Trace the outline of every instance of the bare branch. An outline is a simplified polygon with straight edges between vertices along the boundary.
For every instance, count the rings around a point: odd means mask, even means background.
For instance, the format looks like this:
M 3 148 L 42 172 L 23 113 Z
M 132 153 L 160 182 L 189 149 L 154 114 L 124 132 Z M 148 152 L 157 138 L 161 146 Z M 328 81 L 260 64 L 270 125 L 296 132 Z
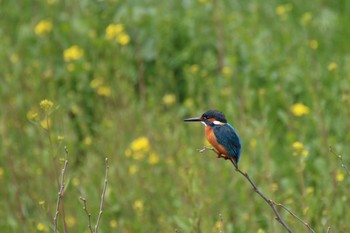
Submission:
M 64 165 L 61 172 L 61 178 L 60 185 L 58 193 L 56 208 L 55 212 L 54 221 L 54 233 L 57 233 L 57 218 L 59 213 L 59 209 L 61 202 L 63 198 L 64 190 L 65 186 L 64 179 L 66 170 L 68 163 L 68 150 L 66 146 L 65 148 L 65 160 Z
M 80 196 L 80 200 L 83 201 L 83 209 L 85 212 L 88 218 L 88 227 L 90 231 L 90 233 L 93 233 L 93 230 L 91 224 L 91 215 L 88 211 L 87 206 L 87 202 L 85 198 L 81 197 Z
M 273 203 L 276 205 L 281 207 L 285 210 L 291 215 L 297 219 L 303 224 L 307 227 L 310 232 L 315 233 L 315 231 L 311 228 L 309 224 L 304 221 L 294 213 L 282 204 L 278 203 Z
M 278 222 L 289 232 L 291 233 L 292 231 L 288 225 L 284 222 L 274 204 L 274 201 L 273 201 L 269 199 L 259 190 L 255 184 L 250 178 L 248 174 L 240 170 L 233 160 L 230 159 L 231 163 L 235 166 L 237 172 L 238 172 L 246 178 L 253 188 L 256 193 L 270 206 L 274 213 Z M 207 150 L 211 150 L 215 152 L 215 153 L 219 153 L 213 148 L 207 147 L 205 147 L 202 149 L 198 151 L 201 153 Z
M 337 152 L 334 151 L 332 146 L 329 146 L 329 151 L 339 159 L 341 163 L 342 168 L 343 168 L 346 172 L 350 177 L 350 171 L 346 165 L 345 164 L 343 160 L 343 159 L 342 155 L 337 153 Z
M 101 197 L 100 208 L 97 221 L 95 227 L 95 233 L 98 233 L 99 224 L 100 222 L 103 210 L 103 206 L 105 197 L 106 189 L 107 189 L 108 175 L 109 166 L 108 163 L 108 158 L 105 158 L 106 169 L 105 172 L 105 177 L 103 191 Z

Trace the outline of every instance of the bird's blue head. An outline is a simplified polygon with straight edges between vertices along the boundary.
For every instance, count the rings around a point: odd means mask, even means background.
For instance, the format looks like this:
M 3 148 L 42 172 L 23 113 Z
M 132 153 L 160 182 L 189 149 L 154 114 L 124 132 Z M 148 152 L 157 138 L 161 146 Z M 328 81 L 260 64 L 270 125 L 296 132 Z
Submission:
M 205 125 L 214 126 L 221 126 L 226 124 L 227 122 L 227 121 L 224 114 L 222 112 L 215 110 L 210 110 L 206 112 L 200 117 L 195 117 L 184 119 L 184 121 L 189 122 L 201 122 Z

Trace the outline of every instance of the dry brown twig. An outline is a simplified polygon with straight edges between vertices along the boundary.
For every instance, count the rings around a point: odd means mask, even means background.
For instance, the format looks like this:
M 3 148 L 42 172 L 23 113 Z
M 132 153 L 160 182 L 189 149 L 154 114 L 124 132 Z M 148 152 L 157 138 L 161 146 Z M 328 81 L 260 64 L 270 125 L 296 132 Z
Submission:
M 88 227 L 91 233 L 98 233 L 100 221 L 102 216 L 104 203 L 106 191 L 107 190 L 108 178 L 109 165 L 108 164 L 108 158 L 105 158 L 105 163 L 106 167 L 105 172 L 105 176 L 103 190 L 101 196 L 99 212 L 95 227 L 94 226 L 94 230 L 92 229 L 91 220 L 91 214 L 88 212 L 87 207 L 87 202 L 85 198 L 81 197 L 80 198 L 81 201 L 83 201 L 83 209 L 85 212 L 88 218 Z
M 108 158 L 105 158 L 105 162 L 106 168 L 105 173 L 105 177 L 103 191 L 101 195 L 100 208 L 98 218 L 95 227 L 95 233 L 97 233 L 103 210 L 103 207 L 105 195 L 107 187 L 108 179 L 108 173 L 109 167 L 108 162 Z
M 338 158 L 341 163 L 342 168 L 346 171 L 346 172 L 350 177 L 350 171 L 346 165 L 345 165 L 342 155 L 337 153 L 335 150 L 334 151 L 332 146 L 329 146 L 329 151 Z
M 81 197 L 80 196 L 80 200 L 83 201 L 83 209 L 86 214 L 88 218 L 88 227 L 91 233 L 93 233 L 93 230 L 91 224 L 91 215 L 88 211 L 87 206 L 87 202 L 85 198 Z
M 281 217 L 276 207 L 277 206 L 279 206 L 286 210 L 286 211 L 305 225 L 309 231 L 315 233 L 315 231 L 311 228 L 309 224 L 305 222 L 299 217 L 287 208 L 281 204 L 276 204 L 273 200 L 269 199 L 259 190 L 255 184 L 251 179 L 247 173 L 239 169 L 237 165 L 233 160 L 229 159 L 229 160 L 234 166 L 236 171 L 245 177 L 251 185 L 256 193 L 270 206 L 276 217 L 276 220 L 284 227 L 286 231 L 291 232 L 292 232 L 291 228 L 289 227 Z M 217 154 L 218 153 L 215 148 L 209 147 L 205 147 L 201 149 L 198 149 L 198 152 L 202 153 L 207 150 L 209 150 L 213 151 Z
M 286 207 L 283 204 L 279 203 L 275 203 L 273 204 L 281 207 L 285 210 L 291 215 L 294 217 L 303 224 L 306 226 L 304 227 L 307 227 L 310 232 L 315 233 L 315 231 L 311 228 L 309 224 L 304 221 L 294 213 L 291 211 Z
M 65 149 L 65 158 L 64 165 L 61 172 L 61 178 L 60 185 L 58 193 L 56 208 L 54 218 L 54 233 L 57 233 L 57 218 L 59 213 L 59 209 L 62 201 L 65 187 L 64 179 L 65 177 L 65 173 L 67 168 L 68 162 L 68 150 L 66 146 Z

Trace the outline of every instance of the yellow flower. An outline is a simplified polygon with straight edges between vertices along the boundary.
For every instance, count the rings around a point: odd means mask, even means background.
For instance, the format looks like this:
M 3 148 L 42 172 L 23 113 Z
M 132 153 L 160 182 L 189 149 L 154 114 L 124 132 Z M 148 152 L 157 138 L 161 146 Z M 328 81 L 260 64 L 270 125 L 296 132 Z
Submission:
M 304 157 L 307 157 L 309 155 L 309 151 L 305 149 L 304 144 L 299 141 L 297 141 L 293 143 L 292 146 L 294 150 L 293 155 L 295 156 L 300 155 Z
M 165 95 L 164 95 L 162 100 L 164 105 L 169 107 L 173 105 L 174 103 L 175 105 L 176 100 L 176 96 L 173 94 L 167 94 Z
M 300 117 L 298 116 L 308 115 L 310 112 L 310 108 L 305 105 L 301 103 L 299 103 L 292 105 L 291 110 L 291 111 L 294 115 Z
M 160 160 L 158 155 L 154 152 L 152 153 L 151 153 L 148 159 L 148 163 L 151 165 L 154 165 L 159 163 L 159 159 Z
M 34 29 L 35 34 L 39 36 L 43 36 L 43 35 L 48 33 L 52 31 L 53 27 L 52 21 L 50 20 L 42 20 L 38 23 L 37 23 Z
M 46 225 L 40 222 L 36 225 L 38 226 L 36 227 L 38 231 L 43 232 L 47 231 L 48 229 Z
M 127 34 L 123 32 L 119 34 L 117 38 L 118 43 L 124 46 L 125 45 L 127 45 L 130 41 L 130 36 Z
M 199 70 L 199 66 L 196 64 L 194 64 L 190 66 L 190 72 L 193 74 L 197 73 Z
M 37 203 L 41 206 L 43 206 L 45 204 L 45 200 L 42 200 Z
M 338 182 L 342 182 L 345 178 L 345 176 L 343 172 L 339 170 L 336 172 L 336 179 Z
M 131 165 L 129 168 L 129 174 L 132 175 L 136 174 L 138 171 L 138 167 L 135 165 Z
M 184 105 L 189 109 L 190 109 L 194 106 L 194 102 L 192 98 L 188 98 L 184 101 Z
M 39 105 L 40 105 L 40 108 L 44 110 L 46 112 L 50 111 L 52 108 L 54 104 L 53 103 L 53 102 L 46 99 L 45 99 L 41 101 Z
M 218 221 L 215 223 L 214 232 L 221 231 L 222 231 L 223 227 L 223 222 L 219 220 L 220 221 Z
M 331 62 L 328 66 L 328 71 L 332 72 L 336 70 L 337 70 L 338 66 L 335 62 Z
M 103 81 L 102 78 L 94 78 L 90 83 L 90 87 L 95 89 L 96 88 L 97 88 L 103 85 Z
M 38 113 L 36 111 L 32 110 L 30 110 L 27 114 L 27 119 L 31 121 L 37 120 L 38 118 Z
M 142 201 L 140 200 L 136 200 L 133 205 L 133 209 L 138 212 L 142 212 L 144 208 L 144 205 Z
M 4 170 L 1 166 L 0 168 L 0 179 L 2 179 L 4 174 Z
M 294 203 L 294 200 L 291 198 L 289 198 L 284 201 L 284 202 L 286 205 L 290 205 Z
M 149 141 L 147 137 L 139 137 L 132 142 L 130 147 L 133 152 L 145 152 L 149 151 L 150 147 Z
M 10 60 L 13 64 L 17 64 L 19 60 L 19 56 L 15 53 L 13 53 L 12 55 L 11 53 Z
M 297 141 L 293 143 L 292 146 L 294 150 L 298 150 L 298 151 L 303 149 L 304 147 L 304 145 L 299 141 Z
M 73 177 L 72 180 L 72 185 L 76 187 L 80 185 L 80 181 L 79 178 L 75 177 Z
M 223 96 L 229 96 L 231 92 L 231 88 L 229 87 L 225 87 L 221 89 L 220 94 Z
M 223 75 L 228 77 L 229 76 L 232 74 L 232 69 L 229 67 L 225 66 L 224 68 L 223 66 L 222 73 Z
M 111 228 L 117 228 L 118 224 L 116 220 L 114 219 L 112 219 L 109 224 Z
M 282 16 L 286 14 L 287 13 L 292 10 L 293 6 L 291 3 L 287 3 L 287 4 L 280 5 L 276 7 L 275 11 L 277 15 Z
M 61 135 L 57 136 L 57 140 L 59 141 L 63 141 L 64 140 L 64 136 L 59 136 Z
M 106 29 L 106 33 L 105 38 L 108 40 L 113 40 L 117 39 L 119 34 L 124 31 L 124 25 L 122 24 L 112 24 L 108 25 Z
M 300 20 L 300 22 L 302 25 L 306 25 L 310 22 L 312 18 L 312 14 L 309 12 L 305 12 L 302 16 Z
M 86 136 L 84 139 L 84 143 L 87 147 L 88 146 L 92 144 L 92 138 L 90 136 Z
M 68 216 L 66 219 L 67 226 L 70 227 L 74 227 L 76 223 L 76 219 L 72 216 Z
M 101 96 L 107 97 L 111 96 L 111 88 L 107 86 L 101 86 L 97 88 L 97 94 Z
M 307 187 L 306 190 L 306 195 L 312 194 L 314 192 L 314 188 L 312 187 Z
M 48 129 L 51 127 L 52 123 L 51 119 L 49 118 L 50 119 L 45 119 L 41 121 L 40 122 L 41 127 L 47 130 Z
M 65 50 L 63 54 L 64 60 L 67 62 L 69 62 L 77 60 L 83 57 L 84 53 L 83 49 L 82 49 L 78 46 L 77 45 L 73 45 Z
M 249 143 L 249 147 L 252 149 L 255 149 L 257 144 L 257 140 L 255 139 L 251 139 Z
M 270 186 L 272 192 L 276 192 L 277 191 L 279 187 L 277 183 L 272 183 Z
M 312 40 L 311 39 L 310 44 L 311 49 L 316 50 L 318 47 L 318 41 L 316 40 Z

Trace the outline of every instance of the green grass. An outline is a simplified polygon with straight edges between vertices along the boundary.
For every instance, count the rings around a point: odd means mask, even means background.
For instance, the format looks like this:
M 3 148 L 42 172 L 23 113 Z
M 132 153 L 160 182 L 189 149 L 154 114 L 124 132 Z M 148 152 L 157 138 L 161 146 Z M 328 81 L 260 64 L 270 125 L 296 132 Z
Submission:
M 350 228 L 348 207 L 350 203 L 348 191 L 350 179 L 337 157 L 329 151 L 329 146 L 342 155 L 345 165 L 349 167 L 350 119 L 350 42 L 350 2 L 344 1 L 214 1 L 127 1 L 123 0 L 93 1 L 0 1 L 0 149 L 0 227 L 2 232 L 52 232 L 58 189 L 56 179 L 63 165 L 64 145 L 69 149 L 69 162 L 66 174 L 66 189 L 63 200 L 68 232 L 88 232 L 87 219 L 79 197 L 84 195 L 94 224 L 97 218 L 105 171 L 104 157 L 108 157 L 110 167 L 108 185 L 100 228 L 101 232 L 231 232 L 284 232 L 268 205 L 257 195 L 244 177 L 235 172 L 230 163 L 216 159 L 213 153 L 200 154 L 195 150 L 205 145 L 204 133 L 202 124 L 184 124 L 183 118 L 200 115 L 208 109 L 222 110 L 243 139 L 243 147 L 240 168 L 247 172 L 264 194 L 275 201 L 283 204 L 312 226 L 316 232 L 325 232 L 330 225 L 332 232 L 348 232 Z M 306 231 L 305 227 L 282 209 L 281 216 L 296 233 Z M 150 144 L 140 151 L 130 152 L 133 142 L 140 137 L 146 137 Z M 113 40 L 106 39 L 106 28 L 112 24 L 122 24 L 124 29 L 112 36 Z M 84 52 L 69 60 L 64 59 L 64 52 L 74 44 Z M 310 109 L 304 116 L 295 116 L 290 108 L 298 102 Z M 44 98 L 52 101 L 55 105 L 46 113 L 39 105 Z M 45 32 L 35 32 L 36 25 L 44 20 L 50 23 Z M 297 151 L 292 145 L 299 140 L 303 147 Z M 46 131 L 42 126 L 49 117 L 50 126 Z M 59 218 L 59 228 L 62 233 L 62 218 Z M 153 164 L 148 160 L 153 156 Z

